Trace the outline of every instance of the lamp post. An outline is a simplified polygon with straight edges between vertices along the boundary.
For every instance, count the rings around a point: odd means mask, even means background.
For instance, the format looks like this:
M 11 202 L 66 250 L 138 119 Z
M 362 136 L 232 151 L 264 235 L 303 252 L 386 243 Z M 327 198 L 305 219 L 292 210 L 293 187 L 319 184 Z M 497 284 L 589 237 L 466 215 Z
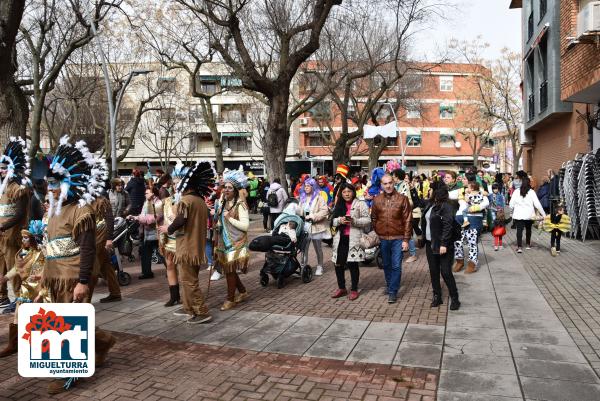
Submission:
M 393 115 L 395 121 L 400 143 L 401 151 L 401 156 L 402 166 L 403 170 L 406 167 L 405 162 L 405 150 L 404 143 L 402 139 L 401 131 L 398 128 L 398 121 L 393 107 L 391 103 L 387 102 L 385 104 L 389 106 Z
M 117 160 L 116 137 L 116 126 L 118 113 L 125 90 L 135 75 L 144 75 L 153 71 L 145 69 L 137 69 L 130 72 L 124 84 L 117 94 L 116 101 L 116 105 L 113 101 L 112 94 L 112 87 L 108 67 L 108 59 L 105 54 L 100 43 L 97 42 L 97 48 L 102 60 L 101 65 L 103 73 L 106 89 L 109 113 L 109 120 L 111 155 L 111 178 L 115 178 L 117 175 Z M 97 31 L 93 20 L 90 26 L 94 37 L 97 37 Z

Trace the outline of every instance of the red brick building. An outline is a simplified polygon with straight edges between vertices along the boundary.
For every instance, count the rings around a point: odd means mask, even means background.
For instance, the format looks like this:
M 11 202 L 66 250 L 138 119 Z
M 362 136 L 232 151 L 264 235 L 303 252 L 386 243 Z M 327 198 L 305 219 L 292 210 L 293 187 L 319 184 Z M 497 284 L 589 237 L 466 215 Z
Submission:
M 463 133 L 474 127 L 477 123 L 473 118 L 478 108 L 476 79 L 478 75 L 487 71 L 484 67 L 467 64 L 444 64 L 436 66 L 429 66 L 422 64 L 418 74 L 418 88 L 411 93 L 410 106 L 400 108 L 397 112 L 398 125 L 402 140 L 405 145 L 405 158 L 408 169 L 423 172 L 439 169 L 451 169 L 458 170 L 473 164 L 472 149 Z M 329 173 L 333 171 L 332 157 L 333 143 L 341 131 L 341 122 L 340 113 L 332 101 L 325 106 L 331 108 L 331 120 L 329 125 L 334 131 L 324 137 L 312 112 L 307 112 L 299 119 L 298 130 L 299 149 L 302 155 L 310 160 L 312 173 L 322 172 Z M 362 138 L 351 150 L 351 164 L 355 169 L 368 167 L 368 146 Z M 380 164 L 391 159 L 400 159 L 402 152 L 400 137 L 388 138 L 388 145 L 380 158 Z M 479 159 L 480 164 L 491 162 L 493 141 L 489 140 L 481 151 Z M 383 107 L 381 124 L 385 123 L 390 108 Z M 357 127 L 349 121 L 350 131 Z

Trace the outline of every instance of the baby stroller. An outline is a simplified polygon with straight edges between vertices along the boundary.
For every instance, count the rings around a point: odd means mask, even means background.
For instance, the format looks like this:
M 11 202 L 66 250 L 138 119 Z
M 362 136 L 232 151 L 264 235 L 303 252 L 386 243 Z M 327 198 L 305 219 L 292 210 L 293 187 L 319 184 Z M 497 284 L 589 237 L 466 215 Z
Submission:
M 308 283 L 312 280 L 313 274 L 312 268 L 308 265 L 302 267 L 298 261 L 297 256 L 307 239 L 307 234 L 304 230 L 304 222 L 302 218 L 295 213 L 295 205 L 289 205 L 283 212 L 276 220 L 272 232 L 272 236 L 278 232 L 281 226 L 291 221 L 296 223 L 296 230 L 297 242 L 287 241 L 281 241 L 282 244 L 270 242 L 267 249 L 260 245 L 265 236 L 256 238 L 249 246 L 251 250 L 265 252 L 265 262 L 260 272 L 260 282 L 262 286 L 267 286 L 269 282 L 269 274 L 277 281 L 278 288 L 283 288 L 285 284 L 285 279 L 293 274 L 298 274 L 304 283 Z
M 121 286 L 125 286 L 130 284 L 131 280 L 130 274 L 124 271 L 121 264 L 121 255 L 131 257 L 134 244 L 139 242 L 133 233 L 137 233 L 138 227 L 136 222 L 130 221 L 120 217 L 116 217 L 114 221 L 113 242 L 113 251 L 111 255 L 111 262 L 116 271 L 118 281 Z

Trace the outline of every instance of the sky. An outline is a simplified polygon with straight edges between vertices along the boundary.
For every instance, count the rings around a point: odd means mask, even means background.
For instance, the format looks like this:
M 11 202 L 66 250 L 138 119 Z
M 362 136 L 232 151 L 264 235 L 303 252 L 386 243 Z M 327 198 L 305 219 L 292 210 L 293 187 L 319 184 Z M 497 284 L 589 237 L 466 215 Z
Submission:
M 521 44 L 520 9 L 509 9 L 510 0 L 448 0 L 452 6 L 443 10 L 444 18 L 435 22 L 433 27 L 427 28 L 417 34 L 417 49 L 415 53 L 417 58 L 431 60 L 443 50 L 447 41 L 452 38 L 460 40 L 471 40 L 481 35 L 483 40 L 490 45 L 485 58 L 494 58 L 499 55 L 502 48 L 507 47 L 514 51 L 520 52 Z

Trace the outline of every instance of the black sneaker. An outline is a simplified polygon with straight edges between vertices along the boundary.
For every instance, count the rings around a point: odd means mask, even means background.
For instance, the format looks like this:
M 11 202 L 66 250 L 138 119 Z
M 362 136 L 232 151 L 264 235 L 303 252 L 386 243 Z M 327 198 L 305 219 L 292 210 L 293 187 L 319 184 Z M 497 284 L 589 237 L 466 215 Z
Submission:
M 139 276 L 138 279 L 142 280 L 145 279 L 150 279 L 154 278 L 154 274 L 143 274 Z
M 2 312 L 2 314 L 11 314 L 15 312 L 16 308 L 16 301 L 12 301 L 8 306 L 6 306 Z
M 205 314 L 201 315 L 195 315 L 191 317 L 191 318 L 187 320 L 187 323 L 192 324 L 198 324 L 210 322 L 212 320 L 212 316 L 208 314 Z
M 397 302 L 397 295 L 393 294 L 389 294 L 388 299 L 388 304 L 393 304 Z
M 99 303 L 107 303 L 121 301 L 122 299 L 123 298 L 119 295 L 120 296 L 112 295 L 108 295 L 107 297 L 100 299 Z
M 461 304 L 459 300 L 457 299 L 451 299 L 451 303 L 449 307 L 450 310 L 458 310 Z
M 184 308 L 180 308 L 175 311 L 172 313 L 176 316 L 191 316 L 191 314 L 185 311 Z
M 0 299 L 0 308 L 3 308 L 9 306 L 11 302 L 9 298 L 7 297 Z

